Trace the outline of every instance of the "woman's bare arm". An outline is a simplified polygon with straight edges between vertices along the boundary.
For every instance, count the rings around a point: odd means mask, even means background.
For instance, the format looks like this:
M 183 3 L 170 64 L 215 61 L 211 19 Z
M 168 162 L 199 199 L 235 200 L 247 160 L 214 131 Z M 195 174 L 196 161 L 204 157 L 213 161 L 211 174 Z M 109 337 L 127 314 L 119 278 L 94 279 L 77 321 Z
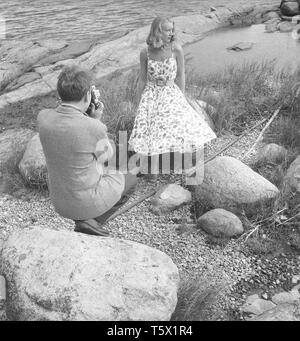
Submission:
M 174 51 L 176 56 L 177 64 L 177 75 L 175 81 L 183 93 L 185 93 L 185 70 L 184 55 L 182 47 L 177 43 L 174 43 Z
M 143 49 L 140 54 L 140 72 L 138 86 L 138 93 L 139 99 L 146 85 L 147 79 L 147 50 L 145 49 Z

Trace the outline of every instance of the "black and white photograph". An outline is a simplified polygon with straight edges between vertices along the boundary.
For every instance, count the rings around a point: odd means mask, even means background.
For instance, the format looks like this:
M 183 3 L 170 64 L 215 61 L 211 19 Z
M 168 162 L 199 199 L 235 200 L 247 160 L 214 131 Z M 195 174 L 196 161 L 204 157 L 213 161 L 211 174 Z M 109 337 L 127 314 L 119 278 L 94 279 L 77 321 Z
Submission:
M 300 321 L 300 0 L 4 0 L 0 4 L 0 322 L 25 321 L 94 321 L 102 337 L 117 336 L 141 340 L 158 336 L 200 337 L 202 322 Z

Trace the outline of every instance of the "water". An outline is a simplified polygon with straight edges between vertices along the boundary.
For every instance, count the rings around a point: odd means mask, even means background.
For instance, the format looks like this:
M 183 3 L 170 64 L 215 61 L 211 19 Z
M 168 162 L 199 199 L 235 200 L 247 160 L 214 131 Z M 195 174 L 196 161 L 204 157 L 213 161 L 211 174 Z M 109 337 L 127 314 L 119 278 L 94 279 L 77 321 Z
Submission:
M 224 29 L 214 32 L 204 39 L 196 43 L 189 45 L 184 48 L 187 61 L 187 69 L 192 69 L 199 74 L 207 74 L 211 72 L 220 71 L 230 65 L 237 65 L 248 64 L 254 62 L 270 61 L 275 60 L 275 69 L 277 70 L 288 67 L 292 70 L 300 65 L 300 41 L 293 39 L 291 33 L 282 33 L 278 32 L 272 33 L 265 33 L 265 25 L 260 24 L 247 27 L 232 28 Z M 240 42 L 253 42 L 252 49 L 238 52 L 226 49 Z
M 89 40 L 97 40 L 101 42 L 114 39 L 129 31 L 149 24 L 156 15 L 172 16 L 196 14 L 207 12 L 211 6 L 224 5 L 231 6 L 236 4 L 273 3 L 269 0 L 182 0 L 83 0 L 1 0 L 0 5 L 0 38 L 29 40 L 48 39 L 64 39 L 68 41 Z M 4 30 L 4 26 L 3 22 L 5 22 L 5 34 L 3 34 Z

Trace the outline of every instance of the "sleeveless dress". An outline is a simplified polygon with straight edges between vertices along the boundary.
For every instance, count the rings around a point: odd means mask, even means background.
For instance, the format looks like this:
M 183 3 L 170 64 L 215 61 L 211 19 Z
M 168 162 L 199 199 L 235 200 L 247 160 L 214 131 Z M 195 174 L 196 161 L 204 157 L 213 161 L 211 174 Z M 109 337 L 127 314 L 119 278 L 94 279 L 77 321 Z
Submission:
M 195 111 L 188 102 L 180 89 L 174 82 L 177 74 L 177 62 L 172 50 L 172 56 L 162 61 L 153 60 L 149 58 L 149 54 L 147 49 L 147 82 L 140 101 L 133 129 L 128 143 L 135 152 L 148 156 L 172 152 L 187 153 L 196 151 L 203 147 L 204 143 L 216 138 L 215 134 L 200 114 Z

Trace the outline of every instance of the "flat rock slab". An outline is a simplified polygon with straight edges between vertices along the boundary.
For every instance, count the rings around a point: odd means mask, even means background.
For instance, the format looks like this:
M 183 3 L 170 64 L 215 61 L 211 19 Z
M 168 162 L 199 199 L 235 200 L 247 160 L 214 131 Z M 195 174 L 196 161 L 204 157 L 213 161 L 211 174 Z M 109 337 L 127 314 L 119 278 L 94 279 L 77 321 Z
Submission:
M 267 311 L 260 315 L 249 320 L 250 321 L 300 321 L 300 309 L 299 305 L 289 304 L 281 304 Z
M 37 65 L 35 66 L 44 66 L 56 63 L 57 62 L 62 60 L 66 60 L 75 58 L 89 51 L 93 44 L 91 41 L 85 41 L 83 42 L 75 42 L 70 44 L 61 51 L 51 55 L 39 61 Z
M 243 312 L 252 314 L 259 315 L 267 311 L 276 307 L 276 305 L 270 301 L 262 299 L 256 294 L 248 297 L 245 303 L 241 308 Z
M 41 78 L 41 76 L 39 73 L 35 72 L 29 72 L 24 74 L 15 80 L 10 83 L 5 89 L 5 91 L 11 91 L 16 89 L 28 83 L 32 82 Z

